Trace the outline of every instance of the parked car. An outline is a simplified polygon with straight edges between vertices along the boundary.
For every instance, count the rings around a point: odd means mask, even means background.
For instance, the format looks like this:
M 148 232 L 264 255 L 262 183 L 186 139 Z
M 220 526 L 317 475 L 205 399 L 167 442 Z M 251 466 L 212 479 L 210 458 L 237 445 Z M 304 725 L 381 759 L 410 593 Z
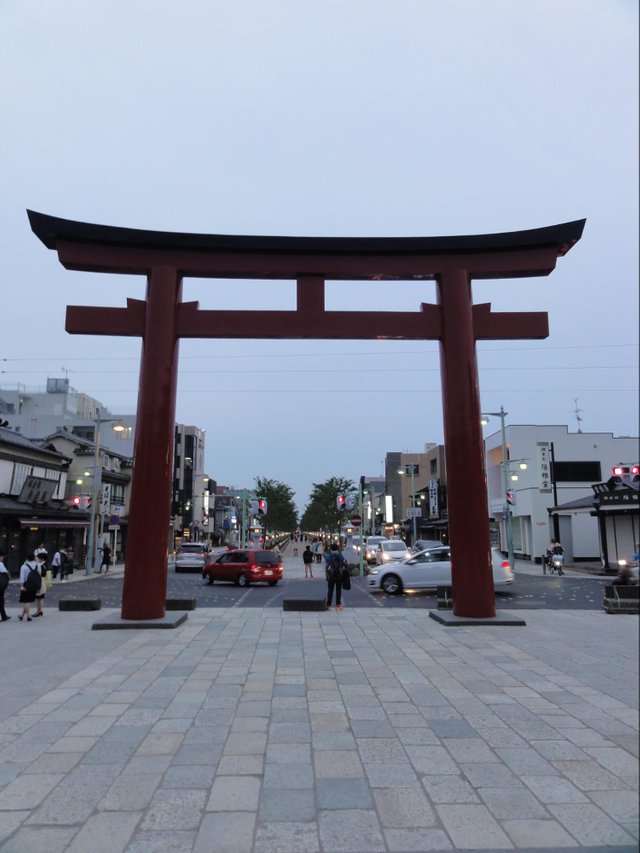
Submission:
M 390 565 L 378 566 L 370 570 L 368 577 L 368 586 L 374 590 L 383 590 L 389 594 L 399 594 L 405 589 L 434 589 L 438 586 L 451 586 L 452 582 L 450 547 L 442 546 L 427 550 L 412 555 L 408 558 Z M 498 588 L 513 583 L 514 579 L 509 563 L 496 548 L 491 550 L 494 587 Z
M 406 559 L 410 557 L 412 553 L 403 541 L 399 540 L 387 540 L 379 542 L 376 550 L 376 564 L 381 565 Z
M 210 586 L 215 581 L 225 581 L 244 586 L 257 582 L 266 582 L 273 587 L 283 578 L 282 555 L 270 550 L 238 549 L 226 552 L 204 566 L 202 574 Z
M 378 544 L 384 541 L 388 541 L 386 537 L 382 536 L 368 536 L 365 540 L 365 550 L 364 557 L 365 561 L 372 563 L 376 563 L 376 553 Z
M 180 546 L 175 559 L 175 573 L 194 571 L 201 572 L 206 563 L 208 558 L 208 547 L 206 543 L 183 542 Z

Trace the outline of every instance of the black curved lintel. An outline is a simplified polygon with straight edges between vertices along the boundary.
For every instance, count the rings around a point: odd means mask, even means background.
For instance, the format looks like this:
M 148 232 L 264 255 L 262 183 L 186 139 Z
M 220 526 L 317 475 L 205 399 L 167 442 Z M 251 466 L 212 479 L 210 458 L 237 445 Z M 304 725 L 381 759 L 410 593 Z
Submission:
M 274 254 L 317 255 L 392 255 L 459 254 L 544 249 L 555 249 L 562 256 L 581 238 L 586 219 L 534 229 L 490 234 L 424 237 L 294 237 L 200 234 L 144 230 L 94 224 L 64 219 L 29 210 L 27 212 L 32 230 L 48 249 L 56 249 L 59 241 L 107 246 L 161 250 Z

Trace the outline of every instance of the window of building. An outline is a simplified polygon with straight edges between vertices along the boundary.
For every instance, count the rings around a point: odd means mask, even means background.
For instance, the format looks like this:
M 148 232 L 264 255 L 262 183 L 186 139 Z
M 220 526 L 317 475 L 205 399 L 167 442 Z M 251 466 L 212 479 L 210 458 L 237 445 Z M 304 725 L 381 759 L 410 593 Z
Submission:
M 437 475 L 437 459 L 434 459 L 430 460 L 430 472 L 433 476 Z
M 601 482 L 601 463 L 598 461 L 574 461 L 564 462 L 556 461 L 554 469 L 555 478 L 556 482 L 581 482 L 592 483 Z

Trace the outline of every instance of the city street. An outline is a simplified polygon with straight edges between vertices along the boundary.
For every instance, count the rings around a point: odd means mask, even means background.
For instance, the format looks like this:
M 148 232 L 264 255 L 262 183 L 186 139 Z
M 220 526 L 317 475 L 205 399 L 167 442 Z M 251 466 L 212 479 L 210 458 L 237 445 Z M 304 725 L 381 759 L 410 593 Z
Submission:
M 315 575 L 314 579 L 305 579 L 302 558 L 284 554 L 284 579 L 274 588 L 261 583 L 244 589 L 229 583 L 206 584 L 197 572 L 175 574 L 171 563 L 168 572 L 168 597 L 196 597 L 198 607 L 282 607 L 283 598 L 322 597 L 326 592 L 323 565 L 314 566 Z M 505 609 L 597 610 L 601 607 L 606 578 L 580 575 L 569 572 L 563 577 L 543 575 L 539 565 L 518 561 L 516 568 L 516 580 L 512 587 L 497 593 L 496 608 Z M 103 608 L 120 606 L 122 591 L 122 567 L 117 567 L 111 576 L 95 575 L 87 578 L 81 573 L 76 573 L 68 583 L 55 582 L 46 599 L 48 606 L 56 605 L 59 597 L 100 597 Z M 343 604 L 347 607 L 361 608 L 382 607 L 397 609 L 431 609 L 436 607 L 435 592 L 418 592 L 391 596 L 381 592 L 370 592 L 366 576 L 352 579 L 352 590 L 343 594 Z

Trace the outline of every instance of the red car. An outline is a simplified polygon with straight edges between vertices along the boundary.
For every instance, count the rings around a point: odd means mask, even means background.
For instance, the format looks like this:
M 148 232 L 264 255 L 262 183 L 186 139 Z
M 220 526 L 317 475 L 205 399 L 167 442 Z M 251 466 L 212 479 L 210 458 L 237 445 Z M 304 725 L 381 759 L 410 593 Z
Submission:
M 282 578 L 282 557 L 274 551 L 267 550 L 235 549 L 222 554 L 214 561 L 205 565 L 203 569 L 203 576 L 209 585 L 217 581 L 226 581 L 233 582 L 241 586 L 247 586 L 251 583 L 258 582 L 265 582 L 274 587 Z

